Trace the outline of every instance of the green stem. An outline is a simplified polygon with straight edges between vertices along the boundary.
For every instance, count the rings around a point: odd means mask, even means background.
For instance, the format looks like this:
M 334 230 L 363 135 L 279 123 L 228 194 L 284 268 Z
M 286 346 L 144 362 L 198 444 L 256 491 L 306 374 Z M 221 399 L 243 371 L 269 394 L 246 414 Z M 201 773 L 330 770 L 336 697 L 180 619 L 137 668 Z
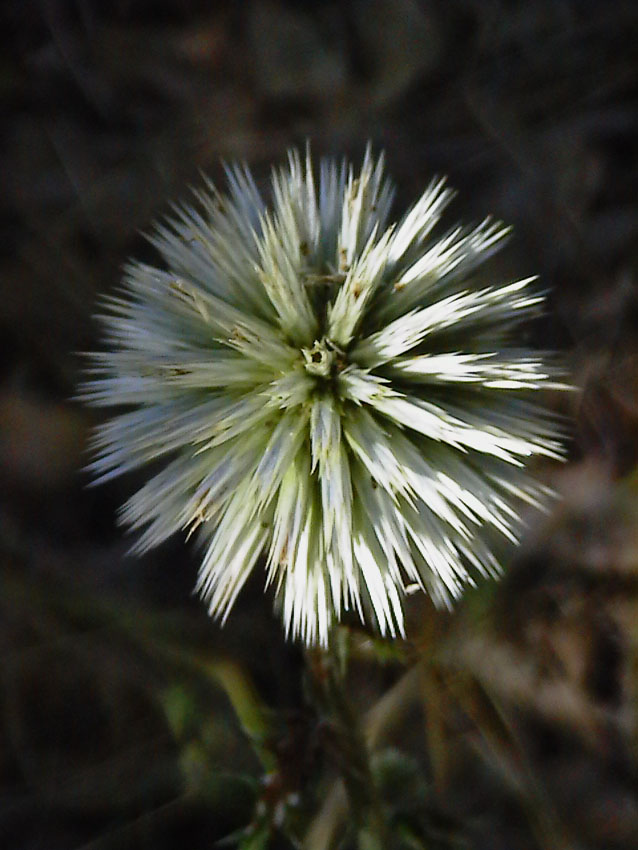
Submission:
M 357 843 L 359 850 L 383 850 L 387 845 L 386 841 L 387 829 L 382 809 L 373 778 L 363 727 L 347 696 L 345 679 L 343 646 L 333 641 L 328 649 L 316 649 L 307 651 L 307 661 L 313 700 L 322 715 L 328 718 L 331 724 L 337 746 L 339 767 L 348 798 L 351 812 L 357 831 Z

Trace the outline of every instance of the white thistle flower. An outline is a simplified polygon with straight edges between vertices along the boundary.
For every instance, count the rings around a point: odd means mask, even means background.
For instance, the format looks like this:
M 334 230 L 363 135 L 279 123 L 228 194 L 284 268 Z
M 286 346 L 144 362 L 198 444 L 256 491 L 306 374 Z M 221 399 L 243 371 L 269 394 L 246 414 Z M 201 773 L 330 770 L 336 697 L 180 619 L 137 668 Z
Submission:
M 169 270 L 134 262 L 127 267 L 120 296 L 106 298 L 107 314 L 102 317 L 112 351 L 96 353 L 83 397 L 98 406 L 130 406 L 98 429 L 91 467 L 99 482 L 161 458 L 166 464 L 122 507 L 122 523 L 143 531 L 134 549 L 141 553 L 180 530 L 199 531 L 206 546 L 197 586 L 213 613 L 225 619 L 262 552 L 266 557 L 266 584 L 273 584 L 288 635 L 326 644 L 332 623 L 352 608 L 385 634 L 403 633 L 402 597 L 411 585 L 425 589 L 437 603 L 449 603 L 476 574 L 494 575 L 499 568 L 483 533 L 490 528 L 515 541 L 521 501 L 541 506 L 548 491 L 530 478 L 524 467 L 535 454 L 557 459 L 562 453 L 551 415 L 529 398 L 542 387 L 557 387 L 555 370 L 539 354 L 514 346 L 515 331 L 544 301 L 529 279 L 478 287 L 471 274 L 502 245 L 508 229 L 489 218 L 474 228 L 458 227 L 437 238 L 431 234 L 453 193 L 437 180 L 396 224 L 387 224 L 394 191 L 384 174 L 382 157 L 375 161 L 368 148 L 359 176 L 344 163 L 322 160 L 318 173 L 293 150 L 286 167 L 272 173 L 272 203 L 267 206 L 246 166 L 228 168 L 229 194 L 223 197 L 211 184 L 196 194 L 198 207 L 182 206 L 151 238 Z

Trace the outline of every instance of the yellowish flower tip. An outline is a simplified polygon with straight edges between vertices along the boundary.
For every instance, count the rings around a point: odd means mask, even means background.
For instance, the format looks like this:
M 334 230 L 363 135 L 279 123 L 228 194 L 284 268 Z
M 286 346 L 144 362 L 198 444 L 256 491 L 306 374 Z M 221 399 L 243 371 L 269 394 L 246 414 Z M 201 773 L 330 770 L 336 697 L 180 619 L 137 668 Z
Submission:
M 385 635 L 403 634 L 403 598 L 416 587 L 428 592 L 437 604 L 449 604 L 476 575 L 496 575 L 499 566 L 485 539 L 489 528 L 515 541 L 521 502 L 542 506 L 549 492 L 529 476 L 525 466 L 534 456 L 561 457 L 559 434 L 552 417 L 533 397 L 543 388 L 561 386 L 547 356 L 515 346 L 518 328 L 544 301 L 530 279 L 478 287 L 475 269 L 500 248 L 509 229 L 491 220 L 434 237 L 433 230 L 452 195 L 442 180 L 434 181 L 405 214 L 390 224 L 393 188 L 369 148 L 360 171 L 323 159 L 316 172 L 310 160 L 291 150 L 286 167 L 273 172 L 271 200 L 263 199 L 245 165 L 228 168 L 228 194 L 222 197 L 210 183 L 150 237 L 164 260 L 164 270 L 133 261 L 127 269 L 119 296 L 105 298 L 106 351 L 92 355 L 92 376 L 83 389 L 92 405 L 127 407 L 96 431 L 92 469 L 99 482 L 162 458 L 164 465 L 122 508 L 122 523 L 142 531 L 134 550 L 144 552 L 178 531 L 197 532 L 206 545 L 197 586 L 213 615 L 226 619 L 238 594 L 263 553 L 267 585 L 272 583 L 288 636 L 326 645 L 332 624 L 351 608 Z

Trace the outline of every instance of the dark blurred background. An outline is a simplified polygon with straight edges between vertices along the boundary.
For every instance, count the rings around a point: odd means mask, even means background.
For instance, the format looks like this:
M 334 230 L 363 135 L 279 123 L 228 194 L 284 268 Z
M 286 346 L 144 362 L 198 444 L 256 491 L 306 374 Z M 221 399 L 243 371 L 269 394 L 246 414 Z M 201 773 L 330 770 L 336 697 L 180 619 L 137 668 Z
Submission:
M 330 771 L 316 754 L 318 720 L 306 706 L 300 649 L 287 644 L 258 576 L 244 594 L 223 631 L 191 595 L 199 554 L 179 539 L 139 561 L 125 556 L 129 542 L 116 524 L 116 509 L 137 484 L 135 477 L 87 490 L 85 442 L 97 415 L 72 401 L 83 364 L 79 353 L 96 347 L 95 298 L 115 286 L 126 258 L 156 259 L 141 233 L 206 172 L 223 185 L 222 160 L 246 159 L 262 185 L 287 148 L 311 140 L 314 153 L 361 158 L 367 139 L 387 154 L 388 169 L 398 185 L 397 209 L 414 200 L 434 174 L 446 174 L 459 192 L 447 223 L 493 215 L 514 225 L 516 238 L 492 267 L 497 278 L 539 274 L 549 293 L 547 316 L 530 332 L 532 342 L 562 351 L 579 392 L 547 401 L 570 420 L 569 462 L 537 470 L 563 497 L 549 517 L 532 516 L 521 549 L 506 554 L 507 577 L 470 594 L 452 617 L 433 612 L 425 599 L 410 600 L 410 643 L 384 659 L 356 627 L 352 678 L 362 713 L 418 666 L 426 671 L 417 694 L 399 697 L 387 737 L 421 777 L 419 816 L 430 824 L 431 847 L 629 850 L 638 846 L 638 205 L 638 6 L 630 0 L 390 0 L 206 2 L 202 0 L 5 0 L 0 7 L 0 186 L 0 847 L 34 849 L 204 847 L 250 821 L 262 770 L 242 729 L 252 708 L 267 706 L 282 773 L 293 763 L 308 765 L 294 778 L 301 795 L 313 788 L 317 822 Z

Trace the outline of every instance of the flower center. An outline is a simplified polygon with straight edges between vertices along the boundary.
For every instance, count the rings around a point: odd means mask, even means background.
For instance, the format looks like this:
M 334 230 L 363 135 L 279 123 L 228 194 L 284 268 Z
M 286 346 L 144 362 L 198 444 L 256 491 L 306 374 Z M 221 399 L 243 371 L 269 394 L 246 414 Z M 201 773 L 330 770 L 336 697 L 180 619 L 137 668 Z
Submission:
M 344 368 L 344 353 L 328 338 L 325 337 L 320 340 L 316 340 L 311 348 L 302 348 L 302 354 L 304 358 L 304 364 L 306 371 L 310 374 L 324 378 L 328 378 Z

